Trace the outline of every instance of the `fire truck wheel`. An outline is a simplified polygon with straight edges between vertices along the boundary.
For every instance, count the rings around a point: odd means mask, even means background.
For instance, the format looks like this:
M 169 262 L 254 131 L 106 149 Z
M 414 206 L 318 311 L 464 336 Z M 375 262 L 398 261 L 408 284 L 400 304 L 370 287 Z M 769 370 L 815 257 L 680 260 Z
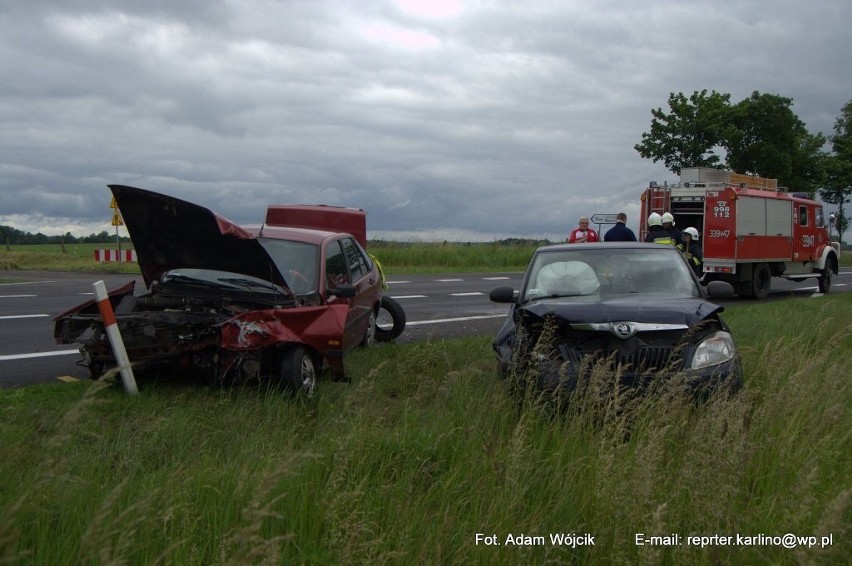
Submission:
M 767 298 L 768 296 L 771 285 L 771 272 L 767 263 L 760 263 L 755 266 L 753 271 L 751 295 L 754 299 L 761 300 Z
M 821 274 L 818 279 L 818 284 L 819 292 L 823 294 L 828 294 L 830 290 L 831 285 L 832 273 L 832 266 L 827 264 L 825 269 L 821 270 Z

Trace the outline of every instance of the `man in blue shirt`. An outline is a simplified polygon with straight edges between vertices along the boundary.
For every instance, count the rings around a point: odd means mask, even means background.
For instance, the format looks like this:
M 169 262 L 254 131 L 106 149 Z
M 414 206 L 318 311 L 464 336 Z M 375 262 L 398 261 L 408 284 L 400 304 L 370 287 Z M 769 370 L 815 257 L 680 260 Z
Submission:
M 620 241 L 633 242 L 637 241 L 635 234 L 631 229 L 626 226 L 627 215 L 622 212 L 617 214 L 617 221 L 615 226 L 607 231 L 604 237 L 604 241 Z

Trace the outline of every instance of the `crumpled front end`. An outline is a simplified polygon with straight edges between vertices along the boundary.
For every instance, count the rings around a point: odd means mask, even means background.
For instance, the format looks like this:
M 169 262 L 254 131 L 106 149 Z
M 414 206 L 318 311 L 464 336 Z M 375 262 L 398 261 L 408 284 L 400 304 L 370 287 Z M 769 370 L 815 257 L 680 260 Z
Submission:
M 205 380 L 217 383 L 276 378 L 278 369 L 277 350 L 285 345 L 304 344 L 326 361 L 332 374 L 339 378 L 344 375 L 342 341 L 348 306 L 344 304 L 321 307 L 283 307 L 259 308 L 255 305 L 220 298 L 207 300 L 151 294 L 133 297 L 133 284 L 109 293 L 117 324 L 130 360 L 135 369 L 142 371 L 169 371 L 202 376 Z M 85 364 L 95 378 L 117 364 L 96 304 L 89 301 L 55 317 L 55 337 L 58 343 L 80 343 Z
M 678 376 L 694 391 L 709 392 L 719 387 L 739 388 L 742 378 L 742 367 L 732 339 L 719 318 L 711 317 L 693 326 L 675 323 L 642 323 L 628 322 L 572 323 L 551 313 L 542 317 L 521 310 L 516 332 L 494 343 L 506 375 L 535 385 L 538 390 L 551 393 L 570 393 L 597 371 L 620 386 L 644 390 L 663 380 Z

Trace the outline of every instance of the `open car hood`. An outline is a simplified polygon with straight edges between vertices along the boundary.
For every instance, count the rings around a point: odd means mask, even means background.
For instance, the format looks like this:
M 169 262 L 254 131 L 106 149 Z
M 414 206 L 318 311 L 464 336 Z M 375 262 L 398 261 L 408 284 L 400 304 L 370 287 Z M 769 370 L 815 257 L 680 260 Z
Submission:
M 249 275 L 287 287 L 285 281 L 275 264 L 253 234 L 206 208 L 172 197 L 151 191 L 122 185 L 109 185 L 135 248 L 138 262 L 147 288 L 167 270 L 179 268 L 213 269 Z
M 570 323 L 595 323 L 628 321 L 642 323 L 684 324 L 691 328 L 715 312 L 723 311 L 723 307 L 699 298 L 637 297 L 628 295 L 590 302 L 580 302 L 569 299 L 556 299 L 532 301 L 520 307 L 521 310 L 529 312 L 539 317 L 551 314 Z

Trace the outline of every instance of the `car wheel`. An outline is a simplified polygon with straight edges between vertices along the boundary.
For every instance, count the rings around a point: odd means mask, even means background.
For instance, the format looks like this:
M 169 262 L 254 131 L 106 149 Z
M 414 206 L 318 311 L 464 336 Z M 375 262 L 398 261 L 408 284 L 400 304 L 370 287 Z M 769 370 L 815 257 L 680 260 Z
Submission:
M 284 351 L 281 356 L 279 378 L 285 388 L 301 396 L 312 397 L 316 388 L 317 381 L 315 364 L 309 352 L 302 346 L 295 346 Z
M 364 347 L 369 347 L 374 345 L 376 341 L 377 318 L 375 309 L 370 309 L 369 318 L 366 331 L 361 341 L 360 345 Z
M 389 342 L 399 337 L 405 328 L 406 320 L 406 315 L 401 305 L 395 300 L 387 296 L 383 296 L 381 302 L 375 333 L 376 340 L 380 342 Z
M 104 362 L 93 362 L 88 365 L 90 379 L 97 380 L 101 378 L 103 374 L 104 368 Z
M 771 285 L 771 272 L 767 263 L 759 263 L 754 268 L 752 280 L 751 296 L 755 299 L 761 300 L 768 297 Z
M 821 270 L 821 274 L 818 279 L 818 284 L 819 292 L 827 295 L 830 291 L 832 276 L 832 271 L 833 265 L 829 259 L 825 268 L 826 269 Z

